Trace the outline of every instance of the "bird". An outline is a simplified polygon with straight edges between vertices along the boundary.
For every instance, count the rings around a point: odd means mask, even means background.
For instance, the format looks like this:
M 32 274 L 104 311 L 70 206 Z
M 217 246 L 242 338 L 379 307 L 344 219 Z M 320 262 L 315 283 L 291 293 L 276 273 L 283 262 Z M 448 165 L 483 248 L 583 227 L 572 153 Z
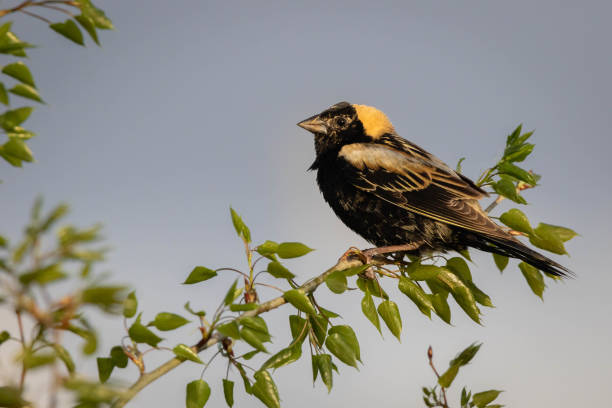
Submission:
M 426 256 L 437 252 L 462 251 L 470 247 L 488 252 L 519 259 L 554 277 L 566 277 L 573 274 L 567 268 L 528 247 L 511 234 L 509 230 L 495 223 L 481 207 L 478 201 L 489 194 L 467 177 L 452 169 L 439 159 L 422 148 L 398 135 L 388 117 L 377 108 L 342 101 L 296 124 L 314 135 L 315 159 L 309 169 L 316 172 L 316 180 L 324 199 L 343 223 L 367 241 L 376 246 L 370 254 L 393 253 L 403 255 Z

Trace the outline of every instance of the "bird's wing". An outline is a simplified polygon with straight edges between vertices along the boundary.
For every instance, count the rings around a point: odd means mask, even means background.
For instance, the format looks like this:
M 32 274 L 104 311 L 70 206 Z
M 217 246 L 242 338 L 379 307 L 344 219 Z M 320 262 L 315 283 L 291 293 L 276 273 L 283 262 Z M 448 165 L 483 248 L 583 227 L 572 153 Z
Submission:
M 507 237 L 506 233 L 486 215 L 477 202 L 487 194 L 468 179 L 455 172 L 438 159 L 416 146 L 411 144 L 401 148 L 391 147 L 384 144 L 356 143 L 343 146 L 338 156 L 346 161 L 345 174 L 354 186 L 364 191 L 370 192 L 379 198 L 397 206 L 445 223 L 489 235 Z

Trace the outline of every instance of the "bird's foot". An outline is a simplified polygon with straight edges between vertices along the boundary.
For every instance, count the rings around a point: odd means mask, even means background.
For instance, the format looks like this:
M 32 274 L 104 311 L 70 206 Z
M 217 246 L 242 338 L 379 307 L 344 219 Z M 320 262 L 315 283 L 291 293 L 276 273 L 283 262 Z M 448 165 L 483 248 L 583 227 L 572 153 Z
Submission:
M 371 264 L 372 260 L 372 255 L 368 255 L 367 251 L 362 251 L 355 247 L 350 247 L 341 257 L 339 261 L 345 261 L 349 258 L 353 256 L 358 258 L 364 265 Z M 375 279 L 375 272 L 372 266 L 371 266 L 359 275 L 367 279 Z

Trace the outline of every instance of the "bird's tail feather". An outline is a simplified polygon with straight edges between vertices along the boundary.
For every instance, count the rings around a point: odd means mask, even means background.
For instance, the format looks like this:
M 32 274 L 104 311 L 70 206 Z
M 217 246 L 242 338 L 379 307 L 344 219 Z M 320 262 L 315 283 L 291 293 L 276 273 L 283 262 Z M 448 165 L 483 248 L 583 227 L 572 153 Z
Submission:
M 574 276 L 575 274 L 567 268 L 539 253 L 531 249 L 519 241 L 512 238 L 505 239 L 497 237 L 485 236 L 473 236 L 475 242 L 472 242 L 471 245 L 481 250 L 506 256 L 519 259 L 548 274 L 565 278 Z

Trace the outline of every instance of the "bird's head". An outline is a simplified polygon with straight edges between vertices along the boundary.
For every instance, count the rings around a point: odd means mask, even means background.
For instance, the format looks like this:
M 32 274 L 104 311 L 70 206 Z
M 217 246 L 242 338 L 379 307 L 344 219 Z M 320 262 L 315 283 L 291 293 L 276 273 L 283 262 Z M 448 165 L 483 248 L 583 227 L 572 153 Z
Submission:
M 315 137 L 315 147 L 317 155 L 333 150 L 338 150 L 346 144 L 372 142 L 386 134 L 395 134 L 395 130 L 386 115 L 381 111 L 371 106 L 352 104 L 345 102 L 339 102 L 318 114 L 301 121 L 297 125 L 313 133 Z

